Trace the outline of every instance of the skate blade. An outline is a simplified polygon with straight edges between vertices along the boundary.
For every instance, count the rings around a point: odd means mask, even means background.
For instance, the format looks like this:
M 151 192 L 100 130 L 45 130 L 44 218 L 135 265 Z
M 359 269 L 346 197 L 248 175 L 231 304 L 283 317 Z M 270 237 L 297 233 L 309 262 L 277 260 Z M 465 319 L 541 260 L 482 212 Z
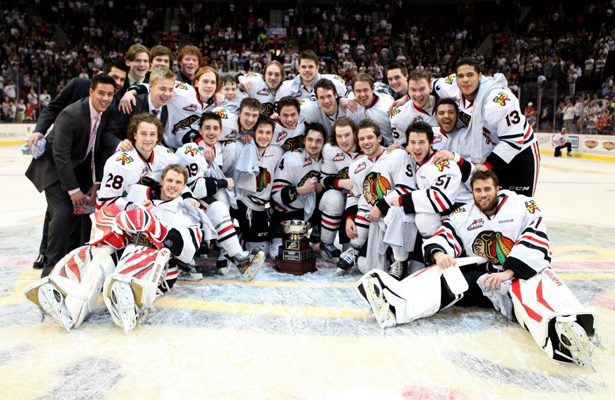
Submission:
M 38 289 L 38 300 L 45 313 L 49 315 L 55 320 L 69 333 L 74 324 L 70 318 L 64 301 L 65 297 L 55 286 L 50 283 L 45 283 Z
M 264 263 L 266 258 L 266 254 L 262 251 L 258 251 L 254 256 L 251 263 L 248 267 L 242 274 L 247 281 L 252 281 Z

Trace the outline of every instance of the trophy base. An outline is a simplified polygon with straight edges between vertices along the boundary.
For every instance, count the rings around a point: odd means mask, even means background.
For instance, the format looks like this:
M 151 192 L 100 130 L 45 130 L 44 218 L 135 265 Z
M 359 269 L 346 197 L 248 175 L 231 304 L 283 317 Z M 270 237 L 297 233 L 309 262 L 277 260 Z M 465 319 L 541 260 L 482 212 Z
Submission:
M 317 271 L 315 258 L 311 258 L 301 261 L 303 262 L 291 262 L 284 260 L 276 260 L 274 268 L 277 272 L 290 274 L 297 275 L 301 275 Z

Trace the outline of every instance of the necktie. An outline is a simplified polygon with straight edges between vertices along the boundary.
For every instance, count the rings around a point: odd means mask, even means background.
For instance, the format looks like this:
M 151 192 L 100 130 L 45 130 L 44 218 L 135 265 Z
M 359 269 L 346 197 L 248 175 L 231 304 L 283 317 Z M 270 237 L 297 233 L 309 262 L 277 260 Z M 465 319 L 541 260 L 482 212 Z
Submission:
M 94 183 L 96 182 L 95 173 L 95 156 L 94 158 L 95 151 L 95 147 L 97 132 L 100 123 L 101 115 L 97 115 L 94 119 L 92 128 L 89 139 L 88 148 L 86 152 L 86 157 L 91 151 L 91 167 L 93 182 Z
M 158 117 L 160 110 L 158 109 L 153 109 L 152 111 L 151 109 L 151 114 L 158 118 Z

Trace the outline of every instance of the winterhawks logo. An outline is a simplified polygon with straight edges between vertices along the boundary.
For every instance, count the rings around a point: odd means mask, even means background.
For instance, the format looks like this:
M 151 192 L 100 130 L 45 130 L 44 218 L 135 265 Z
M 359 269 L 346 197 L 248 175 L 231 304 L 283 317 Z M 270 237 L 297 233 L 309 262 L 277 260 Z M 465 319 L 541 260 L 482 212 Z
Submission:
M 124 153 L 123 153 L 115 160 L 118 161 L 119 161 L 124 165 L 128 164 L 134 161 L 133 158 Z
M 493 102 L 498 104 L 502 106 L 504 106 L 506 105 L 506 101 L 509 101 L 510 99 L 506 93 L 502 92 L 500 92 L 493 100 Z
M 540 211 L 540 210 L 534 200 L 530 200 L 529 202 L 525 202 L 526 209 L 527 209 L 529 213 L 534 214 L 537 210 Z
M 472 224 L 469 225 L 467 229 L 469 231 L 474 230 L 480 228 L 484 225 L 484 222 L 482 218 L 480 218 L 473 221 Z
M 446 168 L 450 169 L 450 167 L 449 160 L 444 160 L 435 164 L 436 168 L 441 172 Z
M 334 162 L 341 161 L 345 160 L 345 156 L 344 153 L 337 153 L 332 160 Z
M 191 146 L 187 146 L 185 149 L 184 155 L 185 154 L 191 154 L 194 158 L 198 152 L 199 151 L 195 148 Z
M 445 81 L 446 84 L 452 85 L 453 82 L 456 76 L 455 74 L 452 74 L 448 76 Z
M 176 82 L 175 88 L 178 89 L 180 89 L 187 90 L 187 86 L 182 82 Z

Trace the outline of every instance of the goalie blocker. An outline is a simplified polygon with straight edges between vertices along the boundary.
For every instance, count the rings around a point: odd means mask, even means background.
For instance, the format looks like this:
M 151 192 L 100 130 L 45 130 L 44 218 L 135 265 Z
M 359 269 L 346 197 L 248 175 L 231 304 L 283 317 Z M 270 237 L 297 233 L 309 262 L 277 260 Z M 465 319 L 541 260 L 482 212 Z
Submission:
M 596 314 L 592 308 L 584 307 L 554 271 L 548 267 L 528 280 L 514 279 L 508 282 L 508 292 L 491 291 L 482 284 L 485 274 L 476 279 L 476 273 L 469 265 L 484 264 L 486 259 L 478 257 L 458 258 L 456 266 L 442 269 L 435 265 L 419 271 L 401 281 L 397 280 L 381 270 L 373 270 L 364 275 L 356 284 L 356 290 L 359 295 L 370 307 L 381 327 L 386 328 L 427 317 L 453 305 L 467 305 L 490 306 L 483 301 L 489 299 L 493 306 L 509 318 L 518 321 L 520 325 L 528 330 L 539 347 L 556 361 L 573 362 L 579 365 L 592 368 L 591 361 L 595 347 L 602 347 L 596 329 Z M 481 292 L 486 296 L 477 304 L 475 300 L 462 302 L 465 294 Z M 469 271 L 461 270 L 461 266 L 468 266 Z

